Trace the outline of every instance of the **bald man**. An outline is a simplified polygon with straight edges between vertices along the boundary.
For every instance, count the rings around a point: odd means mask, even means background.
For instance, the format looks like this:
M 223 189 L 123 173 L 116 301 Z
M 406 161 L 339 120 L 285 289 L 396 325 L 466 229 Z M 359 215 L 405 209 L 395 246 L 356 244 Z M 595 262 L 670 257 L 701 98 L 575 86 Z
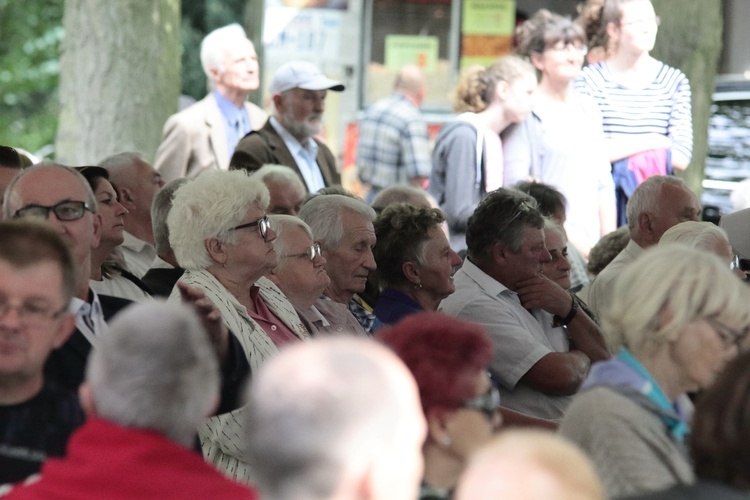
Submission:
M 264 365 L 252 381 L 247 399 L 246 426 L 247 451 L 257 477 L 255 483 L 264 500 L 303 498 L 310 500 L 338 499 L 411 500 L 417 497 L 423 466 L 421 448 L 426 432 L 416 385 L 408 370 L 392 352 L 370 340 L 347 337 L 332 337 L 289 347 Z
M 359 124 L 359 139 L 357 155 L 357 163 L 360 180 L 371 187 L 366 201 L 371 202 L 379 191 L 392 185 L 407 184 L 422 187 L 430 173 L 431 167 L 430 148 L 426 124 L 421 115 L 419 109 L 426 92 L 426 81 L 423 73 L 417 66 L 407 65 L 402 68 L 396 78 L 392 95 L 372 104 Z

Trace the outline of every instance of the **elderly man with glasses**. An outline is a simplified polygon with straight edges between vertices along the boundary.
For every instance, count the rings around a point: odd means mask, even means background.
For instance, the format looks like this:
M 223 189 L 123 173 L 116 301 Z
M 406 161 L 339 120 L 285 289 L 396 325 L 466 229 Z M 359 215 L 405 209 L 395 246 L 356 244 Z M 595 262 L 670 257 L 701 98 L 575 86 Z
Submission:
M 322 256 L 320 244 L 313 241 L 312 231 L 306 223 L 297 217 L 286 215 L 276 215 L 271 218 L 278 237 L 275 242 L 275 248 L 278 259 L 278 266 L 266 276 L 279 287 L 294 306 L 301 320 L 311 335 L 353 333 L 362 336 L 368 335 L 346 305 L 323 297 L 324 290 L 329 286 L 331 280 L 326 271 L 326 259 Z
M 100 336 L 107 333 L 107 321 L 131 302 L 124 299 L 97 294 L 88 287 L 91 267 L 91 250 L 100 242 L 101 220 L 97 213 L 97 202 L 87 181 L 75 170 L 59 165 L 41 165 L 24 170 L 11 181 L 6 190 L 3 208 L 3 215 L 5 219 L 30 217 L 45 220 L 60 234 L 72 253 L 76 271 L 75 290 L 68 310 L 75 315 L 75 329 L 70 337 L 60 348 L 53 351 L 48 360 L 46 370 L 48 376 L 69 389 L 76 390 L 83 380 L 86 360 L 92 347 Z
M 501 188 L 487 195 L 469 219 L 467 229 L 468 254 L 463 266 L 455 275 L 456 291 L 441 302 L 440 310 L 465 321 L 472 321 L 484 326 L 495 346 L 495 354 L 489 368 L 499 383 L 504 403 L 507 407 L 531 416 L 553 420 L 559 420 L 572 395 L 577 392 L 592 363 L 609 357 L 606 345 L 595 323 L 581 310 L 571 296 L 553 281 L 541 274 L 542 264 L 551 261 L 551 256 L 545 246 L 543 218 L 532 198 L 520 192 Z

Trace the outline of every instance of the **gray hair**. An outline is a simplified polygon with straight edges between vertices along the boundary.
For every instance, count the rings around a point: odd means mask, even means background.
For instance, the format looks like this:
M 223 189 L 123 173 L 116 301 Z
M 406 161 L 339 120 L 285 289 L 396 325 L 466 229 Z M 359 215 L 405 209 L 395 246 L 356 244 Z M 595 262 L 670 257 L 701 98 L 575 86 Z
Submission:
M 267 185 L 271 183 L 286 186 L 290 186 L 298 189 L 303 193 L 307 192 L 306 186 L 302 181 L 299 176 L 294 170 L 287 166 L 274 164 L 263 164 L 261 168 L 254 172 L 252 175 L 256 176 Z
M 371 222 L 375 221 L 376 215 L 375 210 L 362 201 L 347 196 L 331 194 L 333 195 L 319 195 L 312 198 L 303 205 L 298 216 L 309 225 L 313 232 L 315 240 L 320 242 L 321 246 L 327 250 L 335 249 L 342 240 L 344 233 L 342 218 L 345 211 L 357 213 Z
M 6 189 L 2 209 L 4 219 L 9 219 L 13 217 L 10 199 L 14 189 L 19 180 L 31 173 L 44 169 L 60 169 L 68 172 L 75 176 L 86 191 L 87 203 L 93 213 L 97 213 L 98 207 L 95 195 L 89 183 L 84 176 L 74 169 L 64 165 L 51 162 L 43 162 L 24 169 L 23 169 L 11 180 Z
M 207 268 L 213 263 L 205 247 L 205 240 L 216 238 L 224 243 L 231 244 L 235 243 L 237 237 L 231 229 L 240 224 L 250 209 L 256 205 L 264 211 L 269 205 L 269 192 L 262 182 L 249 176 L 245 170 L 232 170 L 230 171 L 209 171 L 191 180 L 176 190 L 172 202 L 172 207 L 167 217 L 170 244 L 181 267 L 190 270 L 202 270 Z
M 277 235 L 277 239 L 273 242 L 277 257 L 277 263 L 276 270 L 282 269 L 287 259 L 288 252 L 286 239 L 283 235 L 286 228 L 293 227 L 301 227 L 312 240 L 314 237 L 312 231 L 308 224 L 298 217 L 288 215 L 276 214 L 268 216 L 272 222 L 273 228 Z
M 653 176 L 648 178 L 635 189 L 627 204 L 626 211 L 628 222 L 628 226 L 631 231 L 637 228 L 640 214 L 645 213 L 655 213 L 659 211 L 659 206 L 662 195 L 663 186 L 670 185 L 690 190 L 685 181 L 680 178 L 672 176 Z
M 516 190 L 504 188 L 500 188 L 489 193 L 479 204 L 468 220 L 466 235 L 466 240 L 468 249 L 467 254 L 475 262 L 489 258 L 492 247 L 497 241 L 507 246 L 515 253 L 519 252 L 522 246 L 525 226 L 529 226 L 539 229 L 544 228 L 544 218 L 537 208 L 537 202 L 531 196 Z
M 662 236 L 659 242 L 659 245 L 670 243 L 678 243 L 715 253 L 718 245 L 722 245 L 727 248 L 732 247 L 725 231 L 721 228 L 709 222 L 686 221 L 678 224 L 668 229 Z
M 122 312 L 111 322 L 109 334 L 102 337 L 89 358 L 86 379 L 90 386 L 96 414 L 106 419 L 127 427 L 153 429 L 184 446 L 190 446 L 197 427 L 212 411 L 218 397 L 220 382 L 217 357 L 198 317 L 192 309 L 182 304 L 170 304 L 160 301 L 152 301 L 131 306 Z
M 394 203 L 407 203 L 414 206 L 429 208 L 436 206 L 430 203 L 430 196 L 428 192 L 415 186 L 405 185 L 394 185 L 386 188 L 377 193 L 371 204 L 375 210 L 384 209 L 385 207 Z
M 178 178 L 166 184 L 154 197 L 151 209 L 152 230 L 155 243 L 155 247 L 158 255 L 166 255 L 172 251 L 169 241 L 169 228 L 167 222 L 167 218 L 172 206 L 172 202 L 174 194 L 181 186 L 188 182 L 188 178 Z
M 131 165 L 137 161 L 143 161 L 143 157 L 141 153 L 135 152 L 122 152 L 107 157 L 98 164 L 100 167 L 104 168 L 110 172 L 110 174 L 115 174 L 115 172 Z
M 256 484 L 265 500 L 331 498 L 349 465 L 364 466 L 378 458 L 388 459 L 383 450 L 391 452 L 399 443 L 404 415 L 403 400 L 398 394 L 405 381 L 394 376 L 383 356 L 394 357 L 386 349 L 370 340 L 339 337 L 319 340 L 290 347 L 264 365 L 251 382 L 248 393 L 245 429 L 249 461 L 258 478 Z
M 735 330 L 744 330 L 750 327 L 750 289 L 731 272 L 727 263 L 710 253 L 678 244 L 673 243 L 650 247 L 638 259 L 623 270 L 614 283 L 613 300 L 601 314 L 602 328 L 612 338 L 615 346 L 623 344 L 634 352 L 653 352 L 669 341 L 673 341 L 681 335 L 688 323 L 705 318 L 712 317 Z
M 201 43 L 200 52 L 200 57 L 203 70 L 210 82 L 210 70 L 216 68 L 223 73 L 227 48 L 240 41 L 248 40 L 244 29 L 237 23 L 233 23 L 228 25 L 214 30 L 204 37 Z

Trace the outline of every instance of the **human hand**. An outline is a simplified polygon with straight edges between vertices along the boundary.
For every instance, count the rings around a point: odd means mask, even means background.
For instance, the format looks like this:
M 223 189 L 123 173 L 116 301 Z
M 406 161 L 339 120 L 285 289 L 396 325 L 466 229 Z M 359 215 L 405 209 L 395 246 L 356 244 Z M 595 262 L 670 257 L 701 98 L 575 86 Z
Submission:
M 532 277 L 520 281 L 515 284 L 515 290 L 518 294 L 524 308 L 530 309 L 537 308 L 541 308 L 552 314 L 565 318 L 571 309 L 573 300 L 569 293 L 552 280 L 540 273 Z
M 229 348 L 229 332 L 222 320 L 221 314 L 211 300 L 207 298 L 202 290 L 190 286 L 178 281 L 177 284 L 183 303 L 191 306 L 198 315 L 209 338 L 216 351 L 218 357 L 221 364 L 226 360 Z

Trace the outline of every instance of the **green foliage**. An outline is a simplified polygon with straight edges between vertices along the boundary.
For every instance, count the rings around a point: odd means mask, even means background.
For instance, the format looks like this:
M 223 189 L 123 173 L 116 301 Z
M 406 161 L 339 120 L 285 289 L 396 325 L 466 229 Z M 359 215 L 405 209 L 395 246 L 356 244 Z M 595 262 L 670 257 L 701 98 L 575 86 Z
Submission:
M 34 152 L 49 152 L 54 142 L 58 120 L 59 53 L 64 32 L 63 27 L 64 2 L 60 0 L 0 0 L 0 144 L 18 147 Z M 218 27 L 234 22 L 242 23 L 246 0 L 182 0 L 181 40 L 182 44 L 182 93 L 200 100 L 206 93 L 206 79 L 200 64 L 200 43 L 205 34 Z
M 11 0 L 0 0 L 0 144 L 15 146 L 34 152 L 54 142 L 58 114 L 57 91 L 59 76 L 59 49 L 63 34 L 62 24 L 63 12 L 63 3 L 58 0 L 26 0 L 22 2 Z

